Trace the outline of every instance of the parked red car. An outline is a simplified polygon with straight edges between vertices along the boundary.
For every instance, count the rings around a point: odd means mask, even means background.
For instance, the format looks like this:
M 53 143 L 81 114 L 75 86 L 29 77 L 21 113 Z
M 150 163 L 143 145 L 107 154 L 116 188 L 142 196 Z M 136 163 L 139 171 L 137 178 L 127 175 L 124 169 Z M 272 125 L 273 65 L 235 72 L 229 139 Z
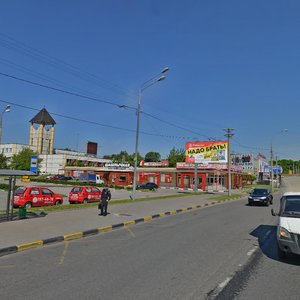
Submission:
M 71 192 L 69 194 L 69 202 L 70 204 L 79 203 L 98 202 L 100 202 L 101 196 L 101 190 L 96 187 L 90 186 L 77 186 L 72 188 Z
M 59 205 L 63 203 L 63 199 L 61 195 L 55 193 L 49 189 L 45 187 L 31 186 L 22 186 L 24 187 L 20 187 L 16 190 L 13 202 L 13 206 L 16 207 L 24 207 L 29 208 L 39 206 L 48 206 Z

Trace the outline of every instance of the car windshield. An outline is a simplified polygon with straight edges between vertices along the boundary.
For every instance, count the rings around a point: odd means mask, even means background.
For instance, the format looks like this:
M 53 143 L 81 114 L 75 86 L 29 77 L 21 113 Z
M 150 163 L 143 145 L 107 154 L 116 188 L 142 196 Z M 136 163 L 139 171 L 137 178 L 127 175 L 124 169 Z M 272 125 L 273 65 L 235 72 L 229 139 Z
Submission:
M 293 197 L 287 198 L 285 202 L 283 214 L 286 215 L 291 216 L 300 217 L 300 198 L 299 196 L 297 197 Z
M 264 189 L 255 189 L 252 191 L 252 195 L 267 195 L 268 194 L 268 190 Z
M 15 193 L 15 195 L 20 195 L 25 193 L 26 189 L 26 187 L 21 187 L 17 189 Z
M 82 190 L 82 188 L 80 187 L 73 187 L 73 190 L 72 188 L 71 192 L 76 193 L 83 191 Z

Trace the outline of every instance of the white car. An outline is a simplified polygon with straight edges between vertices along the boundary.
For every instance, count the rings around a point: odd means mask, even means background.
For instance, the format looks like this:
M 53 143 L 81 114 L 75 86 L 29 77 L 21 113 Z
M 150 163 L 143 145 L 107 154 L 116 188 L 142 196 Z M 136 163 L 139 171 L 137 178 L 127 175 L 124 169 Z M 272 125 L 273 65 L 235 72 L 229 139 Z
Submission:
M 279 258 L 283 258 L 287 256 L 288 253 L 292 253 L 300 255 L 300 192 L 285 192 L 280 201 L 280 209 L 278 214 L 275 213 L 273 209 L 271 211 L 272 215 L 279 217 L 278 221 L 277 232 L 277 236 L 278 254 Z

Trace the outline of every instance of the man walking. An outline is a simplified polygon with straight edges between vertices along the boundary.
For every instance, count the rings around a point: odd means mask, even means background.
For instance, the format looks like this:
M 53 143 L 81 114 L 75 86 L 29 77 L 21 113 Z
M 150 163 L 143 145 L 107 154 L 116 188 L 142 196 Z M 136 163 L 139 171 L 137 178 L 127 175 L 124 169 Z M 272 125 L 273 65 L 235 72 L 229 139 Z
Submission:
M 102 191 L 101 196 L 101 213 L 100 215 L 106 216 L 107 214 L 107 210 L 108 202 L 111 198 L 111 193 L 108 188 L 104 188 Z

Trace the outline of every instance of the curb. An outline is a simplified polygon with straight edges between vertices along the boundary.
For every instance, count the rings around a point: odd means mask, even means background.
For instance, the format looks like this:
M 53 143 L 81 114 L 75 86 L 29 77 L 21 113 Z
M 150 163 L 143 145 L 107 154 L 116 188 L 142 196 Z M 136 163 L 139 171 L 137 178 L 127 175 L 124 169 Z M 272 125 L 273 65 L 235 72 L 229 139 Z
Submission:
M 181 213 L 189 211 L 195 209 L 203 208 L 221 203 L 217 201 L 213 201 L 210 203 L 206 203 L 201 205 L 197 205 L 181 209 L 173 210 L 157 214 L 142 217 L 138 219 L 125 221 L 125 222 L 104 226 L 97 228 L 87 230 L 64 235 L 41 240 L 31 241 L 33 242 L 19 244 L 3 248 L 0 248 L 0 257 L 10 254 L 20 252 L 31 249 L 38 248 L 60 242 L 65 241 L 69 241 L 90 236 L 120 228 L 144 222 L 148 222 L 158 218 Z M 222 202 L 227 202 L 228 200 Z M 234 200 L 238 199 L 231 199 Z

